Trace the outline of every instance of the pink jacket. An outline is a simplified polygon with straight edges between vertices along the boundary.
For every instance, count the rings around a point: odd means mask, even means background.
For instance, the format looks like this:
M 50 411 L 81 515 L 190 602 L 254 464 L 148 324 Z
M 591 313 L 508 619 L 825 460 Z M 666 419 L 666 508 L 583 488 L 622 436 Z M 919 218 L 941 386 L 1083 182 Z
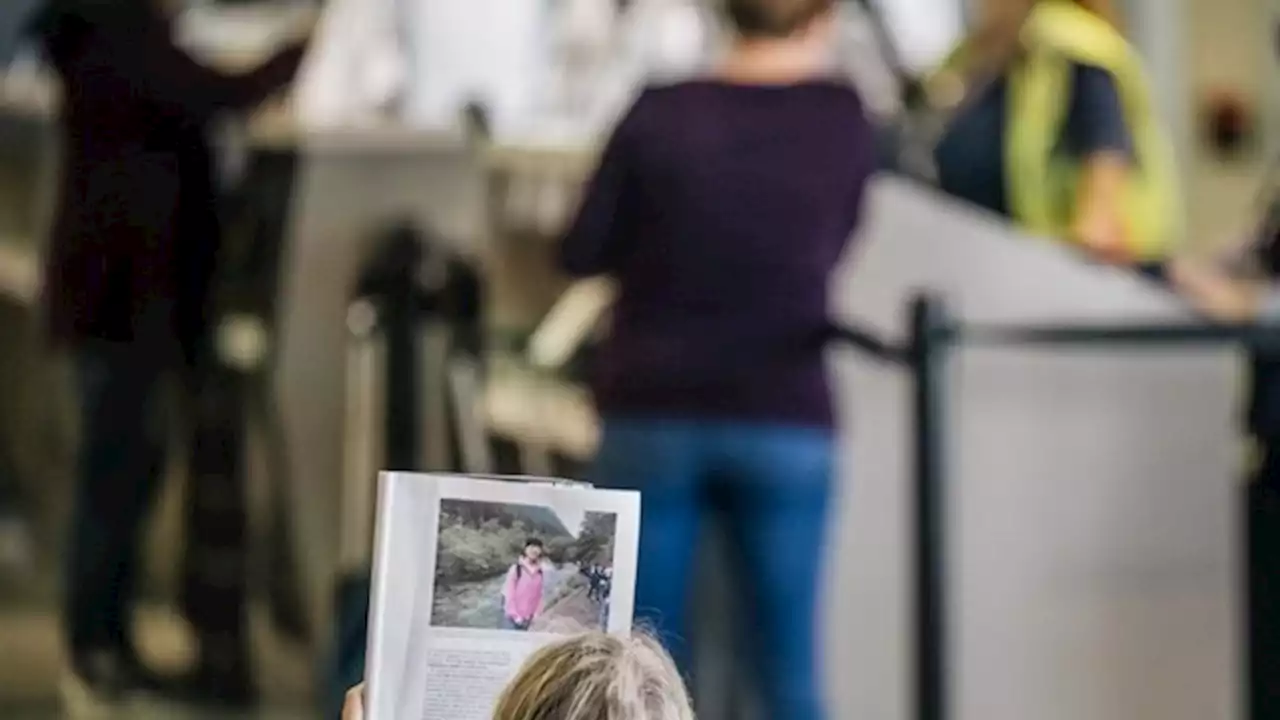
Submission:
M 504 611 L 508 618 L 528 621 L 540 614 L 542 610 L 544 578 L 541 566 L 531 565 L 522 558 L 509 569 L 503 589 Z

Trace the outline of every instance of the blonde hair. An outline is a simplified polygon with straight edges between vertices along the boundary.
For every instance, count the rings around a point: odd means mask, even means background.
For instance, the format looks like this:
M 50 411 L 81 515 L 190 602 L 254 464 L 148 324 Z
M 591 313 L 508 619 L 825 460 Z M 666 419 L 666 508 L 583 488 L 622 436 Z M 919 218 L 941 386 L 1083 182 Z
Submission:
M 592 631 L 543 648 L 532 655 L 502 694 L 494 714 L 494 720 L 693 720 L 694 716 L 686 687 L 672 659 L 657 641 L 645 634 L 636 633 L 629 637 L 622 637 Z

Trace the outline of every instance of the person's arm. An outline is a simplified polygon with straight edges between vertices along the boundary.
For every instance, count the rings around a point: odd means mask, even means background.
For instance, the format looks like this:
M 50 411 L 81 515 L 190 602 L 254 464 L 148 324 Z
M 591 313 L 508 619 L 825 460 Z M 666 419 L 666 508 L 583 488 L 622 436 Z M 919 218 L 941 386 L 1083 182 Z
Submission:
M 260 104 L 289 84 L 297 73 L 306 52 L 306 43 L 302 41 L 291 44 L 254 69 L 240 73 L 227 73 L 202 65 L 173 42 L 168 24 L 154 17 L 139 23 L 122 23 L 104 26 L 103 34 L 108 45 L 107 51 L 116 64 L 112 69 L 135 95 L 155 105 L 161 112 L 201 122 L 222 111 L 248 109 Z
M 1256 320 L 1264 322 L 1280 322 L 1280 287 L 1235 278 L 1210 263 L 1200 263 L 1186 258 L 1170 262 L 1168 274 L 1174 288 L 1197 311 L 1217 321 L 1231 323 L 1251 322 Z
M 1222 244 L 1212 257 L 1214 265 L 1234 277 L 1245 277 L 1256 276 L 1260 269 L 1260 258 L 1264 249 L 1277 242 L 1277 234 L 1280 234 L 1280 198 L 1267 207 L 1261 218 L 1254 218 L 1249 227 Z
M 562 241 L 559 260 L 562 268 L 574 277 L 587 277 L 610 273 L 625 250 L 632 224 L 626 213 L 632 169 L 631 160 L 643 100 L 643 94 L 619 123 L 606 145 L 596 170 L 587 185 L 581 204 Z
M 1072 233 L 1075 239 L 1091 252 L 1109 261 L 1128 261 L 1132 255 L 1123 202 L 1133 162 L 1133 141 L 1127 125 L 1122 101 L 1114 78 L 1101 68 L 1080 66 L 1075 69 L 1072 93 L 1066 124 L 1063 149 L 1078 159 L 1081 168 L 1072 220 Z
M 1119 207 L 1119 199 L 1124 196 L 1129 170 L 1129 162 L 1126 157 L 1111 153 L 1098 153 L 1083 162 L 1077 195 L 1077 203 L 1072 224 L 1072 236 L 1087 250 L 1105 260 L 1113 262 L 1129 262 L 1133 254 L 1129 239 L 1124 216 Z
M 1168 262 L 1169 276 L 1176 290 L 1197 310 L 1215 319 L 1230 322 L 1256 321 L 1275 324 L 1280 323 L 1280 285 L 1257 278 L 1265 257 L 1277 241 L 1276 233 L 1280 231 L 1280 203 L 1273 203 L 1249 231 L 1241 235 L 1242 239 L 1229 243 L 1205 259 L 1177 258 Z

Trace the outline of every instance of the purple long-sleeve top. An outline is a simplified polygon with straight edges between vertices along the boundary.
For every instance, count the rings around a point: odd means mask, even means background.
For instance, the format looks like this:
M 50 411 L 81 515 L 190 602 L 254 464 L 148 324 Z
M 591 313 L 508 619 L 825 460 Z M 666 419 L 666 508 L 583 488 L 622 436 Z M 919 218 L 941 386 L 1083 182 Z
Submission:
M 858 222 L 862 197 L 875 165 L 873 132 L 856 91 L 844 83 L 825 79 L 785 85 L 749 85 L 700 80 L 645 90 L 614 131 L 562 247 L 562 265 L 575 276 L 610 274 L 620 287 L 611 330 L 600 351 L 591 381 L 597 404 L 604 416 L 677 417 L 829 426 L 834 421 L 822 353 L 828 330 L 828 283 Z

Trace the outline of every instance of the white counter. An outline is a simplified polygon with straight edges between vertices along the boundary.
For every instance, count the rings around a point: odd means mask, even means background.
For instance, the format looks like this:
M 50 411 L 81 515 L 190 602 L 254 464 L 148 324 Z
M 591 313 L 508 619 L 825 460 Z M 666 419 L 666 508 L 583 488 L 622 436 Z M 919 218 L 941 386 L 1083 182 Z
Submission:
M 298 148 L 308 153 L 396 153 L 408 151 L 453 150 L 468 146 L 468 140 L 463 133 L 418 129 L 391 122 L 344 128 L 309 128 L 299 125 L 284 106 L 276 104 L 249 117 L 247 137 L 252 145 L 269 148 Z M 596 156 L 595 144 L 531 139 L 527 141 L 515 140 L 488 145 L 484 149 L 487 164 L 526 167 L 551 161 L 572 171 L 585 173 Z M 59 105 L 57 82 L 40 76 L 0 78 L 0 114 L 53 122 Z

